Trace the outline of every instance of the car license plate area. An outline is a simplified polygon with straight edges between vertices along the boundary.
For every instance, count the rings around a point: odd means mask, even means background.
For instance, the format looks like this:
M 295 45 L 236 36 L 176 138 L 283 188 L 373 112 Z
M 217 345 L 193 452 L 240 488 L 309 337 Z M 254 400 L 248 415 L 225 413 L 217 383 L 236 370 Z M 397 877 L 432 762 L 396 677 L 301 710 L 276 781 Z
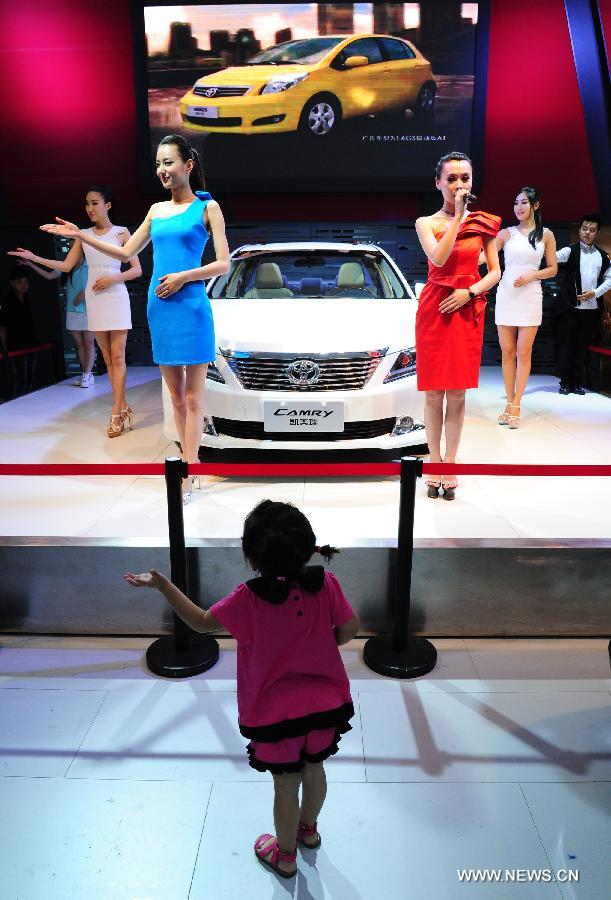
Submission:
M 263 401 L 264 427 L 264 432 L 303 433 L 336 433 L 344 431 L 344 405 L 341 401 L 315 402 L 292 400 L 285 401 Z
M 188 106 L 187 112 L 190 117 L 201 118 L 218 118 L 219 114 L 218 107 L 210 106 Z

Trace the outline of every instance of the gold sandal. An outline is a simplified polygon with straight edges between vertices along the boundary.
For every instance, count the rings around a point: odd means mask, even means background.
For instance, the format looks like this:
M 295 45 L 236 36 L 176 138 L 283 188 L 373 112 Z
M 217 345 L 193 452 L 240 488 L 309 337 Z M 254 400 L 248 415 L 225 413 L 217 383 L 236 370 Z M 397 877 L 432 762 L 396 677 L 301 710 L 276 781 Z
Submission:
M 507 403 L 506 406 L 505 411 L 499 415 L 497 421 L 499 425 L 507 425 L 510 417 L 510 413 L 509 411 L 512 405 L 513 404 Z
M 108 438 L 113 438 L 121 435 L 124 430 L 124 421 L 120 413 L 111 415 L 107 431 Z
M 427 497 L 433 499 L 439 497 L 439 490 L 441 487 L 441 478 L 440 477 L 436 478 L 432 478 L 425 481 L 427 488 Z

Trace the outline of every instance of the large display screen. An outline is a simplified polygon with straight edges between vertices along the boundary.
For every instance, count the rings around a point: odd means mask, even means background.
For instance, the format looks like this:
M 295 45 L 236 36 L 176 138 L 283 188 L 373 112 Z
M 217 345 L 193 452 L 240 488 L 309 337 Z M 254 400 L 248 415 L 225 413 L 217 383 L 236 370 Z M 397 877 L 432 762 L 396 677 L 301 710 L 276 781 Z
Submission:
M 478 156 L 483 106 L 487 33 L 487 3 L 461 3 L 454 0 L 425 0 L 419 3 L 363 3 L 315 4 L 203 3 L 187 5 L 145 5 L 136 13 L 140 36 L 137 58 L 142 119 L 142 160 L 152 177 L 157 141 L 170 132 L 179 132 L 200 151 L 209 187 L 218 191 L 329 190 L 387 190 L 429 188 L 436 160 L 450 149 Z

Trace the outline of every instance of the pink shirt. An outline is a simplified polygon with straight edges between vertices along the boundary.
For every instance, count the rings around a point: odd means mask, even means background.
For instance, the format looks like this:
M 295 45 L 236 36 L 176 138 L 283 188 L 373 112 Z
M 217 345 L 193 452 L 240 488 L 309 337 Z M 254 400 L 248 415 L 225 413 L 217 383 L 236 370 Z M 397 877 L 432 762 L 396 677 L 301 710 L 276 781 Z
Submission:
M 355 614 L 334 575 L 325 571 L 321 590 L 310 594 L 293 582 L 286 601 L 277 604 L 264 599 L 244 584 L 239 585 L 232 593 L 212 606 L 210 612 L 237 639 L 237 690 L 240 730 L 245 736 L 265 740 L 276 740 L 305 733 L 318 727 L 332 727 L 351 718 L 348 709 L 352 709 L 348 679 L 332 629 L 345 625 Z

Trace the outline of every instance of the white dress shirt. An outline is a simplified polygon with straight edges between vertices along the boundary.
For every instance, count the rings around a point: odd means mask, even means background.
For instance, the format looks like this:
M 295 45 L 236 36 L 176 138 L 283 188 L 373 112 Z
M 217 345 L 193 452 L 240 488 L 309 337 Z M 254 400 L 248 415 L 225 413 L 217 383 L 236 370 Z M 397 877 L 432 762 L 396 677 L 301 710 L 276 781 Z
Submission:
M 597 299 L 611 289 L 611 266 L 607 271 L 605 278 L 598 288 L 597 283 L 602 265 L 602 258 L 600 253 L 593 245 L 589 246 L 580 241 L 580 268 L 582 292 L 595 291 L 595 297 L 580 303 L 576 308 L 581 310 L 592 309 L 597 309 Z M 566 263 L 571 251 L 571 247 L 564 247 L 557 251 L 557 257 L 558 263 Z

